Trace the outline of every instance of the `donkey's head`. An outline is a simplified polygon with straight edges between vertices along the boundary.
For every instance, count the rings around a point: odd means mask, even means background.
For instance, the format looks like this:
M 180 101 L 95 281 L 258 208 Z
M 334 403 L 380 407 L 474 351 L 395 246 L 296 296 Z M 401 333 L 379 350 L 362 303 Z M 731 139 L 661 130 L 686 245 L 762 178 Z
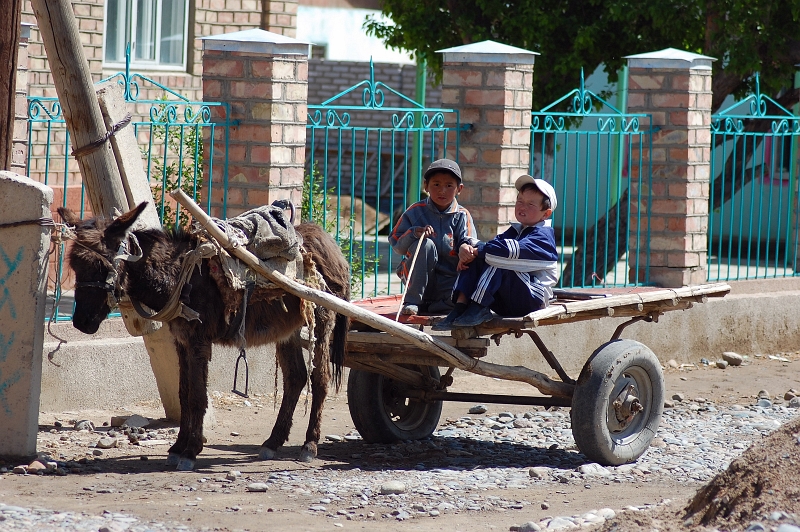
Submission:
M 111 310 L 115 299 L 119 295 L 118 274 L 114 265 L 114 259 L 121 244 L 126 238 L 136 220 L 146 207 L 147 203 L 143 202 L 134 209 L 117 218 L 110 223 L 101 217 L 83 221 L 69 209 L 59 207 L 58 211 L 64 223 L 75 227 L 76 238 L 68 255 L 69 264 L 75 274 L 75 308 L 73 316 L 73 325 L 79 330 L 87 334 L 94 334 Z

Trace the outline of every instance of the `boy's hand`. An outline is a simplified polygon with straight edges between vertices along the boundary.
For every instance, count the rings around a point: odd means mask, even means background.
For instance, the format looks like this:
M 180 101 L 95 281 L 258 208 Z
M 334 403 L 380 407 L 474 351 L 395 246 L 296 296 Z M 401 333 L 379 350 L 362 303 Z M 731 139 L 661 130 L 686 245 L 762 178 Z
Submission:
M 460 266 L 462 263 L 465 265 L 473 261 L 478 255 L 478 249 L 466 243 L 464 243 L 460 246 L 458 255 L 459 257 L 459 262 Z M 459 272 L 462 269 L 466 269 L 466 265 L 464 268 L 459 268 Z
M 423 227 L 416 227 L 414 230 L 414 235 L 417 239 L 422 238 L 423 234 L 427 237 L 435 236 L 435 232 L 432 226 L 428 225 Z

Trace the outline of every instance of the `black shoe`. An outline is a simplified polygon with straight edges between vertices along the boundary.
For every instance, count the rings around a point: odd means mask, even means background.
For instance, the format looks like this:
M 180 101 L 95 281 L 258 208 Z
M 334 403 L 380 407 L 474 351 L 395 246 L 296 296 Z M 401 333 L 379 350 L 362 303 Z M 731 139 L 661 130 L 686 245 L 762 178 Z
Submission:
M 489 308 L 472 301 L 465 312 L 453 321 L 453 326 L 458 327 L 471 327 L 479 325 L 493 318 L 493 313 Z
M 465 310 L 464 308 L 459 308 L 457 305 L 447 316 L 441 320 L 437 322 L 432 326 L 432 330 L 437 331 L 447 331 L 453 329 L 453 324 L 456 319 L 462 315 Z

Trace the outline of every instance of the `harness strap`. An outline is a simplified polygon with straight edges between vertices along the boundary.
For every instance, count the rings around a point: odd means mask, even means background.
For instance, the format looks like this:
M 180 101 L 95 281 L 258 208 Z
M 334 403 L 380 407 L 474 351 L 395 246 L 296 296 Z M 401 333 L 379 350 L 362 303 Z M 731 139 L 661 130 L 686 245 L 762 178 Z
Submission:
M 200 320 L 199 313 L 188 307 L 180 301 L 183 288 L 193 272 L 194 268 L 200 264 L 202 260 L 216 254 L 216 249 L 212 244 L 203 243 L 187 254 L 183 262 L 177 283 L 166 305 L 159 311 L 154 313 L 148 312 L 141 303 L 131 299 L 132 306 L 141 317 L 149 320 L 167 322 L 179 317 L 183 318 L 189 321 Z

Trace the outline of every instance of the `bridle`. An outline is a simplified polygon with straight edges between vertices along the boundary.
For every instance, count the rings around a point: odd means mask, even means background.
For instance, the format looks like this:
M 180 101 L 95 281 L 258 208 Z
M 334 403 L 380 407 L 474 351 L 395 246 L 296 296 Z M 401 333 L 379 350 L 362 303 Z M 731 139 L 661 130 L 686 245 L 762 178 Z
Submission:
M 116 254 L 110 262 L 109 260 L 99 252 L 83 244 L 74 238 L 73 242 L 96 255 L 108 270 L 108 274 L 104 282 L 92 281 L 76 282 L 74 285 L 76 289 L 81 287 L 98 288 L 106 291 L 107 303 L 110 310 L 117 308 L 122 295 L 119 280 L 121 266 L 123 262 L 136 262 L 142 258 L 143 254 L 137 238 L 133 233 L 129 233 L 122 241 L 119 246 Z

